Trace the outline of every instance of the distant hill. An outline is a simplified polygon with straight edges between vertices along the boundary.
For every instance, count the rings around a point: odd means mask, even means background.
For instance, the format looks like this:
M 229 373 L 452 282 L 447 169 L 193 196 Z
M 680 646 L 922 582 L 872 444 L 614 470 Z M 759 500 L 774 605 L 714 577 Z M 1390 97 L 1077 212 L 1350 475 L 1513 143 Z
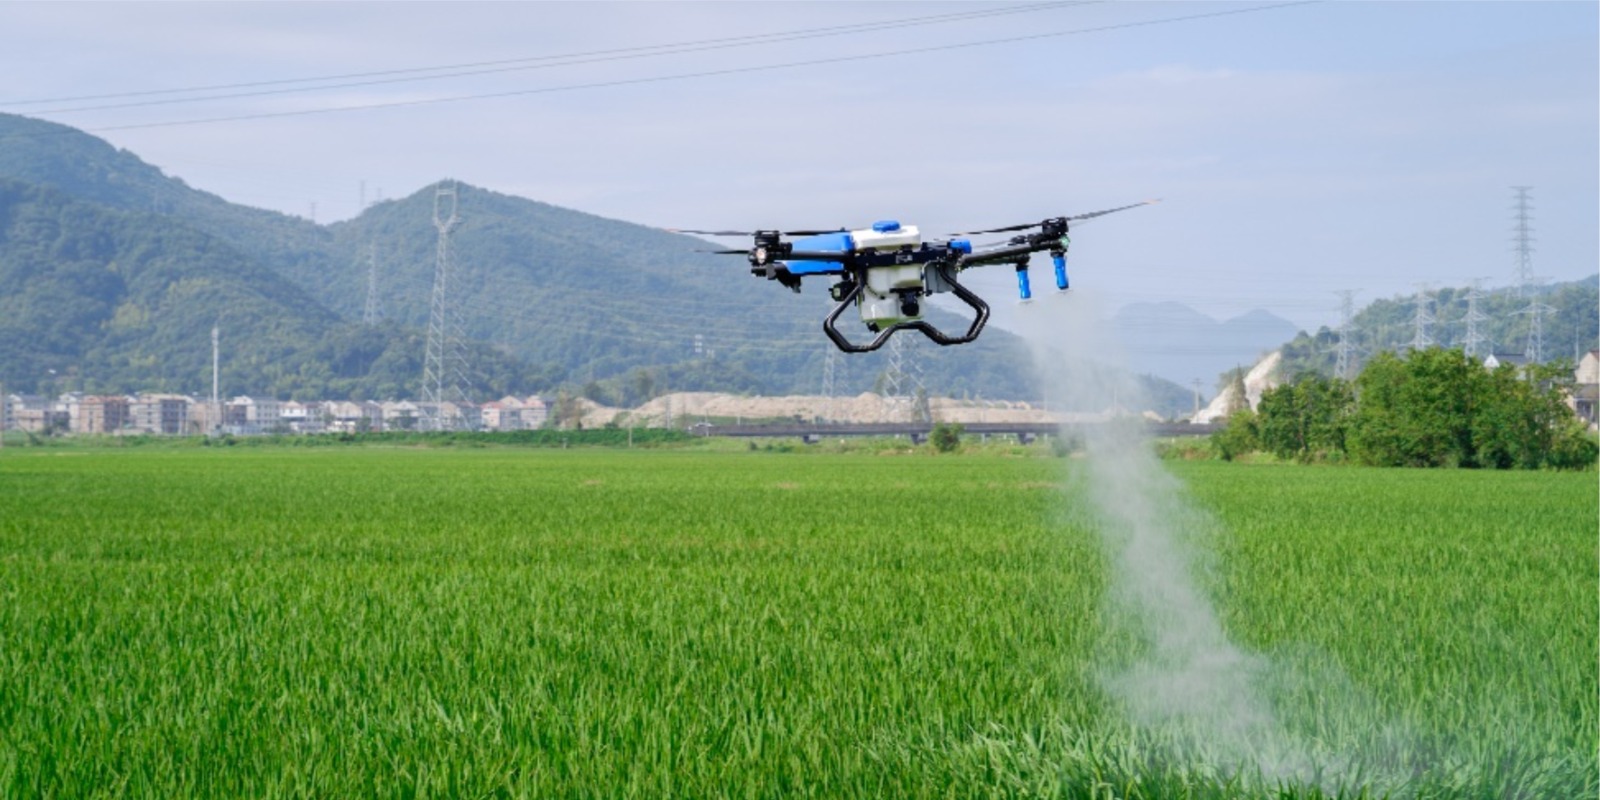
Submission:
M 473 358 L 473 392 L 482 398 L 515 387 L 572 385 L 609 402 L 640 400 L 636 391 L 716 390 L 758 393 L 817 393 L 829 345 L 819 327 L 831 305 L 821 284 L 811 283 L 801 297 L 750 277 L 741 259 L 697 253 L 707 242 L 460 184 L 460 225 L 453 234 L 452 290 L 466 336 L 481 344 Z M 0 113 L 0 177 L 49 189 L 103 226 L 125 225 L 117 215 L 139 215 L 151 229 L 189 232 L 168 242 L 231 254 L 264 293 L 277 275 L 291 283 L 271 290 L 294 301 L 284 303 L 283 328 L 308 331 L 323 343 L 340 330 L 390 354 L 382 376 L 355 375 L 358 359 L 342 371 L 312 352 L 290 347 L 282 361 L 321 377 L 296 385 L 285 377 L 242 370 L 235 390 L 279 393 L 348 385 L 401 397 L 415 394 L 435 264 L 434 187 L 370 207 L 357 219 L 326 226 L 283 214 L 240 206 L 191 187 L 98 138 L 52 123 Z M 977 343 L 944 349 L 913 336 L 923 382 L 933 393 L 1019 399 L 1034 398 L 1029 359 L 1019 338 L 991 327 Z M 836 388 L 841 394 L 866 390 L 881 382 L 889 356 L 883 353 L 835 357 Z M 376 254 L 384 325 L 363 331 L 358 324 L 366 297 L 369 253 Z M 110 346 L 88 341 L 106 329 L 86 329 L 77 345 L 57 354 L 70 361 Z M 0 363 L 0 380 L 16 385 L 33 382 L 37 364 L 30 358 L 17 375 Z M 936 311 L 937 324 L 959 330 L 961 320 Z M 1161 385 L 1152 395 L 1173 397 L 1181 388 Z M 169 253 L 178 268 L 196 263 L 178 253 Z M 150 342 L 157 357 L 170 342 Z M 95 372 L 124 374 L 102 364 Z
M 1292 322 L 1260 309 L 1220 322 L 1188 306 L 1174 302 L 1128 304 L 1110 320 L 1134 372 L 1151 374 L 1185 386 L 1198 377 L 1202 382 L 1202 394 L 1211 395 L 1216 389 L 1215 378 L 1223 372 L 1255 363 L 1261 356 L 1295 335 L 1298 329 Z

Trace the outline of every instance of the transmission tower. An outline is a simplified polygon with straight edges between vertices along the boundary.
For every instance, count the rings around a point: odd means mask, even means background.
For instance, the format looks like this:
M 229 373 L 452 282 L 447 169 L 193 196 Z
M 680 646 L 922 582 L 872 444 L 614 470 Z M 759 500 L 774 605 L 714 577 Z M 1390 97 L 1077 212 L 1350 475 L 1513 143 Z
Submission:
M 1359 290 L 1341 290 L 1337 292 L 1341 299 L 1341 320 L 1338 330 L 1339 339 L 1336 352 L 1335 377 L 1349 381 L 1354 346 L 1351 335 L 1355 328 L 1352 324 L 1354 297 Z
M 1516 194 L 1513 215 L 1512 239 L 1515 258 L 1516 285 L 1520 296 L 1527 296 L 1529 292 L 1529 285 L 1533 278 L 1532 258 L 1534 237 L 1532 237 L 1531 212 L 1533 208 L 1530 201 L 1531 186 L 1516 186 L 1511 187 Z
M 821 393 L 823 397 L 823 408 L 821 418 L 821 422 L 832 422 L 834 414 L 835 377 L 837 349 L 829 342 L 825 346 L 825 355 L 823 365 Z
M 223 417 L 222 409 L 219 392 L 220 360 L 220 319 L 211 329 L 212 363 L 211 404 L 208 415 L 209 435 L 214 435 L 221 430 Z
M 1432 294 L 1427 284 L 1416 284 L 1418 290 L 1414 304 L 1415 308 L 1414 323 L 1414 334 L 1410 347 L 1413 351 L 1425 349 L 1433 345 L 1434 341 L 1429 332 L 1429 327 L 1436 320 L 1432 311 Z
M 1525 352 L 1525 356 L 1529 364 L 1543 363 L 1543 337 L 1542 324 L 1544 314 L 1556 310 L 1542 302 L 1542 297 L 1537 293 L 1537 288 L 1547 279 L 1539 277 L 1530 277 L 1528 284 L 1530 302 L 1528 306 L 1517 313 L 1530 316 L 1528 337 Z
M 450 307 L 448 290 L 450 257 L 449 239 L 459 222 L 457 188 L 452 184 L 438 186 L 435 193 L 433 221 L 437 231 L 436 270 L 432 293 L 423 375 L 421 420 L 424 430 L 444 430 L 453 426 L 454 420 L 444 419 L 441 404 L 447 400 L 448 390 L 454 389 L 458 400 L 460 395 L 458 380 L 463 369 L 459 362 L 459 351 L 451 345 L 457 325 Z
M 919 340 L 914 337 L 902 335 L 891 339 L 889 343 L 889 365 L 885 375 L 885 421 L 904 422 L 917 422 L 922 410 L 918 408 L 918 400 L 926 398 L 926 390 L 922 377 L 922 371 L 916 345 Z
M 931 422 L 931 400 L 924 379 L 923 349 L 921 343 L 925 341 L 921 336 L 909 340 L 905 350 L 905 367 L 911 403 L 910 418 L 912 422 Z
M 1481 332 L 1480 325 L 1490 319 L 1479 310 L 1479 303 L 1484 296 L 1480 289 L 1485 278 L 1475 278 L 1472 282 L 1472 287 L 1467 295 L 1467 310 L 1464 320 L 1467 327 L 1463 344 L 1465 353 L 1469 358 L 1476 358 L 1483 354 L 1481 346 L 1489 341 Z
M 368 272 L 367 291 L 363 316 L 363 323 L 369 326 L 376 325 L 382 313 L 378 297 L 378 268 L 376 244 L 369 241 L 367 250 Z

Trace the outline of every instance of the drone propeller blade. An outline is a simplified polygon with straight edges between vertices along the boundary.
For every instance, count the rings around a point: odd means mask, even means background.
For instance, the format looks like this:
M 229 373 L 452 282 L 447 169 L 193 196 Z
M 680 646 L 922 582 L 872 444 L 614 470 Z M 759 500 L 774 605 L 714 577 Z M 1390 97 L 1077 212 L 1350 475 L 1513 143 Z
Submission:
M 1038 227 L 1041 223 L 1035 222 L 1030 223 L 987 229 L 970 231 L 950 234 L 952 236 L 961 236 L 978 235 L 1019 231 L 1031 228 Z
M 747 231 L 739 231 L 723 230 L 719 231 L 669 228 L 665 231 L 673 233 L 715 236 L 746 236 L 753 235 L 753 232 Z
M 675 233 L 708 236 L 753 236 L 761 232 L 758 231 L 716 230 L 705 230 L 666 228 L 666 232 Z M 811 236 L 832 233 L 845 232 L 846 228 L 831 228 L 829 229 L 817 229 L 787 230 L 778 232 L 784 236 Z
M 1156 203 L 1160 202 L 1160 199 L 1152 199 L 1133 204 L 1120 207 L 1077 215 L 1066 218 L 1072 221 L 1080 221 L 1102 216 L 1113 213 Z
M 1066 217 L 1068 221 L 1082 221 L 1129 209 L 1160 202 L 1159 198 L 1115 208 Z M 1039 222 L 1022 224 L 951 234 L 953 236 L 962 236 L 1021 231 L 1042 226 L 1044 222 Z
M 698 249 L 693 252 L 701 253 L 716 254 L 736 254 L 743 255 L 748 254 L 749 250 L 737 249 L 726 249 L 716 250 Z

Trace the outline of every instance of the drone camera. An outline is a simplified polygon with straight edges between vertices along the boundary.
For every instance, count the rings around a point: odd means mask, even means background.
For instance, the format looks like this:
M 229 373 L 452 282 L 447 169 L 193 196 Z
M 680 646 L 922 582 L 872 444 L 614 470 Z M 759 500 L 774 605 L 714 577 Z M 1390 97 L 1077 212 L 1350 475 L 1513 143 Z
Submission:
M 902 315 L 906 318 L 913 319 L 920 317 L 920 305 L 918 299 L 918 295 L 916 290 L 905 290 L 900 293 L 900 307 Z

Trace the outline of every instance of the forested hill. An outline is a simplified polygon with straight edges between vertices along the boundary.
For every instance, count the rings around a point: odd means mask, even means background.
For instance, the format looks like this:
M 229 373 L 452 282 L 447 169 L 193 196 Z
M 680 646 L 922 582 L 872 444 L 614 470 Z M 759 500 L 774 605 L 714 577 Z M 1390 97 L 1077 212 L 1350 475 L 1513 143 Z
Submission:
M 1535 288 L 1525 297 L 1514 287 L 1482 291 L 1477 304 L 1479 354 L 1497 353 L 1523 356 L 1528 348 L 1533 317 L 1527 311 L 1536 297 L 1545 308 L 1541 321 L 1542 361 L 1562 359 L 1572 362 L 1600 342 L 1600 275 Z M 1416 338 L 1417 295 L 1374 300 L 1353 316 L 1351 339 L 1357 353 L 1353 369 L 1373 353 L 1406 350 Z M 1470 287 L 1446 288 L 1432 292 L 1429 308 L 1434 320 L 1427 326 L 1428 338 L 1444 348 L 1467 348 Z M 1314 335 L 1303 332 L 1284 347 L 1284 365 L 1289 375 L 1311 371 L 1332 376 L 1339 342 L 1338 333 L 1325 327 Z
M 344 321 L 299 288 L 223 240 L 159 215 L 119 210 L 73 198 L 52 189 L 0 178 L 0 342 L 0 381 L 7 391 L 44 392 L 75 390 L 102 392 L 158 391 L 204 393 L 210 388 L 210 328 L 221 326 L 223 350 L 221 389 L 229 394 L 262 393 L 286 397 L 380 397 L 404 394 L 420 372 L 422 339 L 413 331 L 391 325 L 366 327 Z M 474 348 L 475 381 L 507 390 L 528 390 L 540 377 L 513 358 L 481 346 Z

